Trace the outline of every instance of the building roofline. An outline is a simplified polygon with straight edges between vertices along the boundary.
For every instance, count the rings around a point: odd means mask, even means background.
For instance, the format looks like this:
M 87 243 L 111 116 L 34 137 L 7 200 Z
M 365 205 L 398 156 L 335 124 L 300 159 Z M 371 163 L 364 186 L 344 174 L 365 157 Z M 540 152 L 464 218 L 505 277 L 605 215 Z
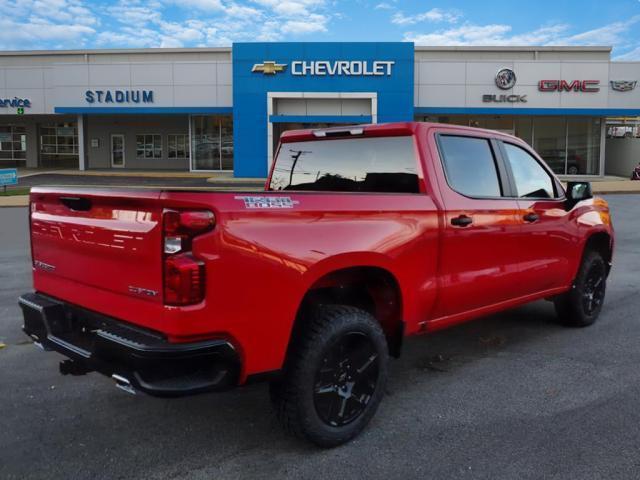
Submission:
M 91 49 L 81 50 L 77 49 L 69 50 L 24 50 L 0 51 L 0 56 L 42 56 L 65 55 L 91 55 L 114 54 L 155 54 L 178 53 L 231 53 L 232 47 L 197 47 L 195 48 L 142 48 L 120 49 Z
M 612 46 L 429 46 L 415 45 L 415 51 L 505 51 L 548 52 L 612 52 Z
M 96 55 L 119 54 L 155 54 L 178 53 L 231 53 L 232 47 L 206 47 L 184 48 L 147 48 L 113 49 L 84 49 L 62 50 L 26 50 L 0 51 L 0 57 L 7 56 L 38 56 L 71 55 Z M 415 45 L 415 51 L 505 51 L 512 52 L 516 51 L 535 52 L 612 52 L 612 46 L 429 46 Z

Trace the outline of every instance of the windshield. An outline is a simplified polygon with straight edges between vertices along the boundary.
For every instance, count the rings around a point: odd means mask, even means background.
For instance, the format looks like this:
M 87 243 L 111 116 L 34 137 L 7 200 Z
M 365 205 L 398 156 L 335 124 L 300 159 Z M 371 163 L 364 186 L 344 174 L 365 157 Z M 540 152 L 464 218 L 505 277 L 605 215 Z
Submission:
M 412 136 L 391 137 L 350 138 L 284 143 L 280 147 L 270 185 L 270 190 L 300 190 L 323 191 L 419 193 L 419 187 L 415 148 Z

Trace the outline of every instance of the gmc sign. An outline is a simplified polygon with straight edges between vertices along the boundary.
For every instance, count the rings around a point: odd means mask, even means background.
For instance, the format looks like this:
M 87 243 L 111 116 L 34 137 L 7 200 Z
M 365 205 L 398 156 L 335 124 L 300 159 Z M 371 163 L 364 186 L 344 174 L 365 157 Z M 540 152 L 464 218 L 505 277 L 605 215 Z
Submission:
M 540 80 L 538 85 L 539 91 L 546 92 L 566 91 L 567 92 L 597 92 L 601 89 L 599 87 L 600 81 L 598 80 L 575 80 L 570 83 L 565 80 Z

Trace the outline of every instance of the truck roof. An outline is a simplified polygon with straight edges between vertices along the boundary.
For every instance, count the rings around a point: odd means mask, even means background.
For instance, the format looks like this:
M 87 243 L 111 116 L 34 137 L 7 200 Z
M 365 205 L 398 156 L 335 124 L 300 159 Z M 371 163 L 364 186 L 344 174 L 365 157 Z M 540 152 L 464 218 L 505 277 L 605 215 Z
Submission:
M 434 127 L 445 128 L 458 131 L 479 132 L 483 132 L 510 138 L 514 137 L 498 131 L 458 125 L 429 122 L 412 122 L 398 122 L 374 124 L 361 124 L 332 127 L 316 129 L 307 129 L 291 130 L 283 132 L 280 138 L 281 142 L 285 143 L 314 140 L 332 137 L 340 137 L 354 135 L 361 135 L 374 137 L 385 136 L 395 136 L 410 135 L 415 133 L 419 130 L 426 130 Z

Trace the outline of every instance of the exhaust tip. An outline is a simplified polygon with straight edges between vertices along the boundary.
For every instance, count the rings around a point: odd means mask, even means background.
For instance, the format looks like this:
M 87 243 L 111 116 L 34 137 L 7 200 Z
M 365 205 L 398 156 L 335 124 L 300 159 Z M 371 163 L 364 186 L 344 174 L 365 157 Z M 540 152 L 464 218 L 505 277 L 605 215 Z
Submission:
M 116 387 L 130 394 L 135 395 L 136 391 L 135 390 L 128 379 L 120 375 L 116 374 L 112 374 L 111 378 L 115 381 Z

